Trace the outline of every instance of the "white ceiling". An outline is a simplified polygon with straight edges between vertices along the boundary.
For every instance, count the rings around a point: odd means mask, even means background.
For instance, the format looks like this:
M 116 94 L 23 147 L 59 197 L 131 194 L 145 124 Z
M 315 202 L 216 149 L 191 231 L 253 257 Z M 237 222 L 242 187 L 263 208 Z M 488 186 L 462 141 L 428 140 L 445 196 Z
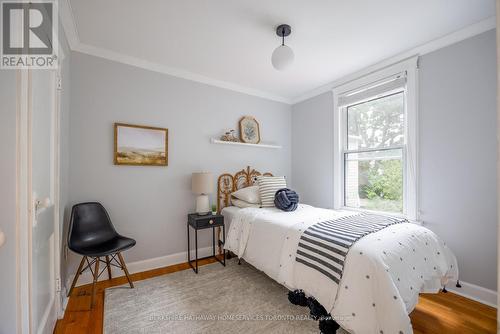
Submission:
M 489 0 L 251 0 L 150 0 L 146 1 L 130 0 L 69 0 L 80 45 L 130 57 L 186 73 L 209 78 L 232 85 L 262 92 L 289 101 L 320 86 L 390 57 L 451 33 L 495 15 L 495 0 Z M 274 30 L 281 22 L 292 25 L 292 34 L 285 42 L 295 51 L 295 61 L 291 69 L 285 72 L 277 72 L 270 63 L 271 52 L 281 43 Z

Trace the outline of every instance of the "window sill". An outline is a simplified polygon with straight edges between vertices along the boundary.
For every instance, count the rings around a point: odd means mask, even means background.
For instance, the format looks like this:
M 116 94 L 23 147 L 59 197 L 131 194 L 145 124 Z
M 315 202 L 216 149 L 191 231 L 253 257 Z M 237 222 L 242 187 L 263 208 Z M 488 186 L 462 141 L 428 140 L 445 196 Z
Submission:
M 422 226 L 424 226 L 424 221 L 411 219 L 404 214 L 400 213 L 389 212 L 372 210 L 360 208 L 356 208 L 343 206 L 338 209 L 339 210 L 352 211 L 363 213 L 368 213 L 382 215 L 387 215 L 395 217 L 403 218 L 407 219 L 410 223 Z

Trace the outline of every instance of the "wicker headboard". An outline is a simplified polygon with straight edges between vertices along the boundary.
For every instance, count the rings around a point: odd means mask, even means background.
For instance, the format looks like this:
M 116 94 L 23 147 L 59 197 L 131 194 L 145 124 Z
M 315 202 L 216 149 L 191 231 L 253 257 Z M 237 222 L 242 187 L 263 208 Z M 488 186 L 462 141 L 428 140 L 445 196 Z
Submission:
M 237 172 L 233 175 L 228 173 L 221 174 L 218 178 L 217 187 L 218 188 L 217 195 L 217 211 L 220 213 L 223 208 L 230 205 L 230 197 L 231 193 L 239 189 L 254 185 L 258 176 L 262 175 L 267 176 L 274 176 L 269 172 L 262 174 L 254 169 L 251 169 L 249 165 L 248 167 Z

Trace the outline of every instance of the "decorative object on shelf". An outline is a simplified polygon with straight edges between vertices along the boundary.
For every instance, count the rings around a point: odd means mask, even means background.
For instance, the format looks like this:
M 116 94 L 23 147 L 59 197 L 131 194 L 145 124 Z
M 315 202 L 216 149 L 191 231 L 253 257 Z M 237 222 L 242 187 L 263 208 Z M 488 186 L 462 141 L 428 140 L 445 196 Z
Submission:
M 130 165 L 153 166 L 168 166 L 168 129 L 155 127 L 134 125 L 119 123 L 114 123 L 114 165 Z
M 198 195 L 196 202 L 196 212 L 200 215 L 206 215 L 211 213 L 211 207 L 210 209 L 208 194 L 212 193 L 213 189 L 213 177 L 212 173 L 208 172 L 199 172 L 197 173 L 192 173 L 192 192 Z
M 235 130 L 231 129 L 227 131 L 226 131 L 224 135 L 221 136 L 220 140 L 222 141 L 235 142 L 239 142 L 239 140 L 235 135 Z
M 292 49 L 288 46 L 284 44 L 284 37 L 291 35 L 291 27 L 286 24 L 281 24 L 276 29 L 276 34 L 282 38 L 282 44 L 274 50 L 271 60 L 273 66 L 276 70 L 281 71 L 285 70 L 293 63 L 294 59 L 294 53 Z
M 216 204 L 212 204 L 212 215 L 216 215 L 217 213 L 217 208 Z
M 239 122 L 240 132 L 240 138 L 242 142 L 247 143 L 258 144 L 260 141 L 260 133 L 259 124 L 256 119 L 250 116 L 246 116 L 241 118 Z

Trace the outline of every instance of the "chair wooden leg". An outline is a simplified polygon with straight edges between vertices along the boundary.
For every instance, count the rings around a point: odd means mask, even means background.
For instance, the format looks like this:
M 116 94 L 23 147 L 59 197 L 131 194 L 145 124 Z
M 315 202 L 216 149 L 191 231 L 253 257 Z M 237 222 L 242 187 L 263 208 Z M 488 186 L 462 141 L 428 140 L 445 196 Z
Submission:
M 70 289 L 67 295 L 68 297 L 72 295 L 71 294 L 76 284 L 83 266 L 86 259 L 86 256 L 83 256 L 77 271 L 74 278 Z
M 106 255 L 106 261 L 107 265 L 108 277 L 110 281 L 112 278 L 111 267 L 110 260 L 108 255 Z
M 99 274 L 99 265 L 100 261 L 98 256 L 96 259 L 94 275 L 93 283 L 92 287 L 91 304 L 91 310 L 94 306 L 95 300 L 96 285 L 98 280 Z
M 131 288 L 135 288 L 134 287 L 133 283 L 131 279 L 128 271 L 124 260 L 121 254 L 122 253 L 117 253 L 118 256 L 123 270 L 124 271 Z

